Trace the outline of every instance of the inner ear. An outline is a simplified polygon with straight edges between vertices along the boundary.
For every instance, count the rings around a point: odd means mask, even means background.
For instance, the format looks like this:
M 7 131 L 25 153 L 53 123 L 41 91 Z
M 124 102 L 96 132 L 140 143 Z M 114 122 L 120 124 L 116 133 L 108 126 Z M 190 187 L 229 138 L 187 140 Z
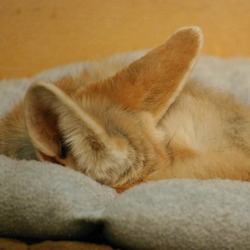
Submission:
M 156 123 L 163 117 L 170 106 L 176 99 L 184 87 L 188 77 L 191 71 L 194 66 L 202 46 L 202 33 L 200 29 L 196 27 L 187 27 L 181 29 L 176 32 L 162 45 L 149 52 L 144 56 L 135 61 L 111 78 L 106 79 L 102 83 L 92 84 L 87 86 L 84 91 L 86 95 L 93 96 L 105 96 L 109 99 L 130 111 L 145 111 L 152 114 Z
M 79 150 L 79 145 L 84 142 L 78 136 L 82 134 L 91 135 L 97 140 L 91 140 L 91 146 L 93 150 L 99 150 L 101 145 L 108 148 L 111 144 L 111 140 L 105 129 L 99 121 L 87 113 L 71 98 L 59 88 L 52 84 L 41 82 L 32 85 L 28 90 L 25 97 L 25 106 L 24 111 L 26 124 L 28 133 L 35 148 L 37 150 L 39 159 L 54 162 L 62 163 L 66 162 L 66 157 L 70 157 L 69 151 L 65 141 L 71 145 L 72 153 Z M 75 140 L 79 142 L 76 150 L 72 145 Z M 96 143 L 98 138 L 98 143 Z
M 30 137 L 37 151 L 39 160 L 44 160 L 54 162 L 58 162 L 58 160 L 66 158 L 67 154 L 67 148 L 64 142 L 62 133 L 59 128 L 59 118 L 58 107 L 61 105 L 55 95 L 49 91 L 43 88 L 39 88 L 38 86 L 32 86 L 28 91 L 25 98 L 25 117 L 27 129 Z

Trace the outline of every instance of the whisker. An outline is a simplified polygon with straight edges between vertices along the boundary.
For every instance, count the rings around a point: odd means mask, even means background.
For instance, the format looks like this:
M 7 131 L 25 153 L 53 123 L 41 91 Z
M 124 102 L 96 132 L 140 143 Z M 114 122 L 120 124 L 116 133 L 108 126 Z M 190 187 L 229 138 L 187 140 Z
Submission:
M 168 142 L 165 147 L 168 148 L 171 142 L 176 135 L 177 132 L 175 132 L 173 136 L 172 136 Z

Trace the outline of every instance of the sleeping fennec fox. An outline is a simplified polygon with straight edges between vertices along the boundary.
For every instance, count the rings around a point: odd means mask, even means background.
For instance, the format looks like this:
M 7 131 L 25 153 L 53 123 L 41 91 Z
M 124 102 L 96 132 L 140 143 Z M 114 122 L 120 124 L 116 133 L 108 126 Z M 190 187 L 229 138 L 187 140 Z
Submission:
M 58 80 L 54 84 L 43 82 L 38 82 L 31 85 L 26 94 L 25 99 L 10 112 L 2 118 L 0 125 L 0 152 L 14 158 L 25 159 L 34 159 L 58 163 L 84 173 L 99 182 L 121 191 L 142 182 L 172 178 L 191 178 L 204 179 L 217 178 L 250 181 L 250 107 L 239 104 L 233 97 L 202 85 L 187 78 L 195 64 L 202 45 L 202 35 L 200 29 L 196 27 L 187 27 L 177 31 L 162 45 L 150 51 L 144 56 L 121 69 L 120 66 L 105 64 L 105 60 L 92 69 L 85 70 L 77 77 L 68 76 Z M 108 77 L 107 71 L 116 72 L 114 76 Z

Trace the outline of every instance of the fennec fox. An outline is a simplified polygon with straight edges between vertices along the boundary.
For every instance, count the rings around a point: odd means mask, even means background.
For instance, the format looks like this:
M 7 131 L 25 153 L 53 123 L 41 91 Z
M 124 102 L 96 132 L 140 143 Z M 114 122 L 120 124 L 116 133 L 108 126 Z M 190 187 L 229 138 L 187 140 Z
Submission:
M 250 108 L 239 104 L 230 96 L 205 87 L 196 82 L 186 81 L 195 63 L 202 45 L 202 34 L 198 27 L 187 27 L 179 30 L 175 33 L 162 45 L 154 49 L 138 60 L 116 73 L 113 77 L 105 78 L 105 61 L 99 71 L 83 73 L 77 78 L 65 77 L 52 84 L 43 82 L 35 83 L 29 88 L 23 101 L 2 119 L 0 127 L 0 152 L 14 158 L 37 159 L 43 161 L 55 162 L 82 172 L 101 183 L 115 188 L 120 191 L 142 182 L 172 178 L 196 178 L 201 179 L 218 178 L 250 181 Z M 104 76 L 102 80 L 97 80 L 100 74 Z

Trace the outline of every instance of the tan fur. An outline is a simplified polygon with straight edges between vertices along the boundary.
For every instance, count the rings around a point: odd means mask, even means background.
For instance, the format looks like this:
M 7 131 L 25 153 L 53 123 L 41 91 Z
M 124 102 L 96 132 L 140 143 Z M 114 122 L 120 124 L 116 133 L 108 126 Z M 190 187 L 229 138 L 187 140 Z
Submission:
M 165 44 L 151 51 L 143 57 L 124 68 L 123 63 L 115 65 L 110 62 L 104 61 L 92 68 L 82 72 L 79 77 L 64 77 L 53 84 L 41 82 L 33 84 L 28 90 L 24 101 L 3 118 L 0 124 L 0 152 L 12 157 L 29 159 L 34 158 L 58 163 L 82 172 L 101 183 L 114 187 L 120 192 L 142 182 L 171 178 L 192 178 L 207 179 L 212 178 L 235 179 L 250 182 L 250 108 L 239 104 L 231 97 L 187 80 L 188 76 L 194 65 L 202 45 L 202 37 L 199 28 L 185 28 L 178 31 L 169 38 Z

